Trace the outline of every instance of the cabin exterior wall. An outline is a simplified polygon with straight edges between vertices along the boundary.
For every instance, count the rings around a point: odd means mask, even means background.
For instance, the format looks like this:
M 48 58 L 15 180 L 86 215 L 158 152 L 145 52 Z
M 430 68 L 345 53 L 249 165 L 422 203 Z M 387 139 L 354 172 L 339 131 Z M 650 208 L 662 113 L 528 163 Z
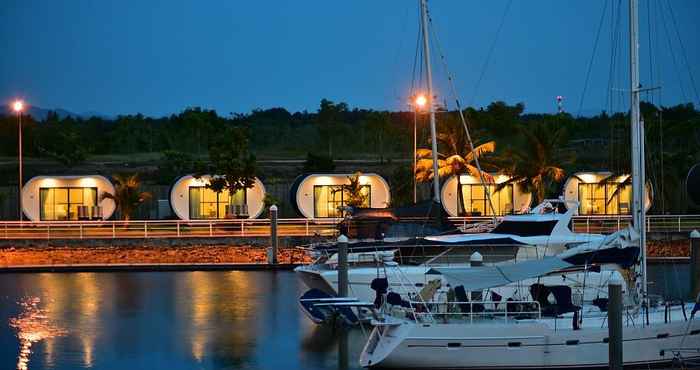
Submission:
M 30 221 L 63 221 L 83 219 L 109 219 L 113 214 L 116 208 L 114 201 L 110 199 L 102 199 L 103 194 L 107 192 L 114 194 L 115 189 L 112 183 L 105 177 L 98 175 L 88 176 L 37 176 L 30 179 L 22 188 L 22 207 L 23 213 Z M 92 207 L 99 207 L 97 210 Z
M 625 175 L 613 177 L 611 172 L 579 172 L 568 178 L 564 185 L 563 195 L 566 200 L 578 201 L 580 205 L 575 215 L 625 215 L 631 213 L 631 185 L 619 185 L 628 179 L 629 175 Z M 649 184 L 647 184 L 644 200 L 645 208 L 648 211 L 651 206 L 652 200 L 652 193 Z
M 237 211 L 239 216 L 247 214 L 247 218 L 256 218 L 264 211 L 264 200 L 266 191 L 262 182 L 256 177 L 253 187 L 231 197 L 225 192 L 217 194 L 205 187 L 210 179 L 211 175 L 204 175 L 198 179 L 191 175 L 187 175 L 178 179 L 171 188 L 169 198 L 173 213 L 182 220 L 203 219 L 221 219 L 235 216 Z M 247 213 L 241 208 L 234 208 L 242 205 L 247 205 Z
M 349 184 L 349 177 L 354 174 L 313 174 L 303 177 L 292 189 L 292 197 L 295 202 L 298 211 L 304 218 L 318 218 L 342 217 L 341 212 L 337 211 L 337 207 L 344 205 L 342 186 Z M 373 208 L 387 208 L 390 203 L 390 187 L 384 178 L 374 173 L 362 173 L 359 178 L 360 184 L 367 187 L 369 198 L 366 206 Z
M 467 175 L 460 176 L 452 176 L 445 181 L 441 190 L 441 196 L 443 207 L 448 214 L 453 217 L 462 216 L 488 216 L 492 214 L 480 180 L 478 177 Z M 510 185 L 498 192 L 495 191 L 495 185 L 508 181 L 509 177 L 502 175 L 494 175 L 495 184 L 487 184 L 497 216 L 513 213 L 518 213 L 528 208 L 532 201 L 532 195 L 527 193 L 523 193 L 516 184 Z M 459 188 L 458 184 L 462 185 L 466 214 L 460 214 L 458 204 L 460 200 L 458 192 Z

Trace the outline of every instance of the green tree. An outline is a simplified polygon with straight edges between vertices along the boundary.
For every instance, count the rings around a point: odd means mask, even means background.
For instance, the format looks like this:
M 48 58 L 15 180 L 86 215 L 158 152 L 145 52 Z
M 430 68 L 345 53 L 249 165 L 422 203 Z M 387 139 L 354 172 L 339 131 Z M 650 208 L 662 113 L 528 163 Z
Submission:
M 255 156 L 249 151 L 249 139 L 247 129 L 243 128 L 227 128 L 223 134 L 213 141 L 209 148 L 210 171 L 213 175 L 206 186 L 219 193 L 225 189 L 231 194 L 243 189 L 252 188 L 255 182 L 257 167 Z
M 113 177 L 115 188 L 115 193 L 104 192 L 101 197 L 102 200 L 106 199 L 110 199 L 114 201 L 119 212 L 122 218 L 127 221 L 130 220 L 133 213 L 140 205 L 152 198 L 152 194 L 148 192 L 144 192 L 140 191 L 140 181 L 137 174 L 115 174 Z
M 363 192 L 363 187 L 360 181 L 361 172 L 357 172 L 349 177 L 348 175 L 349 184 L 344 186 L 343 189 L 347 197 L 347 201 L 346 202 L 347 206 L 358 208 L 360 207 L 364 207 L 368 199 L 368 195 L 364 190 Z
M 331 172 L 336 168 L 334 161 L 331 157 L 327 157 L 323 155 L 317 155 L 309 152 L 303 167 L 303 173 L 326 173 Z
M 562 181 L 565 176 L 564 167 L 572 163 L 573 157 L 564 149 L 568 142 L 566 130 L 563 126 L 554 124 L 536 123 L 518 126 L 518 131 L 523 140 L 514 148 L 507 151 L 503 157 L 502 167 L 504 174 L 511 176 L 509 180 L 498 185 L 495 189 L 500 190 L 510 184 L 517 184 L 523 192 L 533 194 L 537 203 L 542 202 L 554 185 Z
M 340 128 L 343 114 L 347 113 L 348 107 L 346 103 L 335 103 L 326 99 L 322 99 L 320 105 L 316 118 L 319 134 L 321 141 L 327 143 L 328 152 L 328 156 L 332 158 L 333 156 L 333 139 L 337 134 Z
M 197 160 L 189 153 L 172 150 L 164 150 L 161 155 L 161 160 L 158 169 L 158 181 L 162 184 L 171 184 L 175 178 L 186 174 L 202 172 L 202 169 L 204 165 L 201 161 Z
M 387 150 L 387 145 L 386 141 L 391 138 L 392 134 L 391 129 L 391 115 L 387 112 L 380 112 L 372 111 L 367 114 L 366 123 L 367 128 L 370 133 L 375 148 L 375 152 L 379 154 L 380 163 L 384 163 L 386 148 Z

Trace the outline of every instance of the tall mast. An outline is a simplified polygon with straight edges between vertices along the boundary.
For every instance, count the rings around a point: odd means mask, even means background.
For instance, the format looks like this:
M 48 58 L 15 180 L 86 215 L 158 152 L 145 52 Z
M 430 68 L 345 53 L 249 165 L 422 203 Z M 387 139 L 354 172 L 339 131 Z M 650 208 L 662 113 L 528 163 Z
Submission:
M 434 175 L 433 184 L 434 196 L 433 198 L 435 202 L 440 203 L 439 167 L 438 164 L 438 152 L 436 134 L 436 123 L 434 106 L 433 101 L 434 95 L 432 85 L 432 77 L 429 40 L 428 23 L 428 17 L 427 0 L 420 0 L 421 20 L 421 27 L 423 42 L 423 51 L 425 67 L 427 72 L 427 90 L 428 106 L 430 118 L 430 124 L 432 147 L 433 173 Z
M 631 139 L 632 153 L 631 157 L 632 169 L 632 217 L 633 225 L 640 234 L 642 286 L 641 288 L 642 298 L 646 298 L 647 286 L 646 241 L 645 207 L 644 203 L 645 193 L 645 168 L 644 145 L 644 125 L 640 118 L 640 97 L 639 64 L 638 15 L 638 0 L 629 0 L 630 41 L 630 81 L 631 103 L 630 117 L 631 123 Z

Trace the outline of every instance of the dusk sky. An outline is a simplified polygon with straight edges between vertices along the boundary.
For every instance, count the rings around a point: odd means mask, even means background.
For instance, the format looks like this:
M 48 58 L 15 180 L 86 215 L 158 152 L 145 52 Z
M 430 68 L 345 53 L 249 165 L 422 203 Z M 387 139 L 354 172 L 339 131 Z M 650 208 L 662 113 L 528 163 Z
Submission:
M 247 112 L 256 108 L 283 107 L 291 111 L 317 110 L 321 98 L 347 102 L 352 107 L 379 109 L 405 109 L 411 83 L 418 28 L 418 0 L 293 1 L 245 1 L 137 0 L 106 1 L 5 0 L 0 8 L 0 101 L 8 103 L 17 95 L 42 108 L 61 108 L 78 113 L 92 111 L 110 115 L 142 112 L 153 117 L 177 112 L 192 106 L 215 109 L 222 114 Z M 512 1 L 477 94 L 474 90 L 508 1 L 458 1 L 436 0 L 429 2 L 436 31 L 462 102 L 480 107 L 498 99 L 511 103 L 524 102 L 529 112 L 555 112 L 555 96 L 564 95 L 566 111 L 577 114 L 602 10 L 607 8 L 582 112 L 586 114 L 606 109 L 611 52 L 611 3 L 617 8 L 618 0 L 574 1 Z M 667 105 L 690 101 L 699 104 L 689 74 L 700 83 L 700 0 L 657 0 L 640 0 L 640 36 L 642 84 L 662 84 L 661 103 Z M 614 89 L 627 89 L 627 1 L 622 1 L 621 33 L 624 41 Z M 451 101 L 442 66 L 435 54 L 436 92 Z M 649 23 L 655 31 L 652 40 L 655 81 L 649 81 Z M 671 4 L 691 72 L 690 74 L 667 6 Z M 664 4 L 663 19 L 658 12 Z M 675 67 L 670 49 L 675 53 Z

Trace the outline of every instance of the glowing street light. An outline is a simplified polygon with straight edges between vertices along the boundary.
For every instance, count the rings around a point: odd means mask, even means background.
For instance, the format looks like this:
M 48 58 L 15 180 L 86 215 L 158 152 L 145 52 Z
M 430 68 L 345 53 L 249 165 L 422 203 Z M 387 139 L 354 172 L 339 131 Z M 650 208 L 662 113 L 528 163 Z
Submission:
M 13 110 L 18 113 L 22 111 L 24 108 L 24 103 L 20 100 L 16 100 L 12 105 Z
M 417 185 L 415 176 L 415 172 L 417 165 L 417 127 L 418 111 L 424 111 L 425 108 L 428 102 L 428 100 L 424 94 L 419 94 L 414 96 L 412 104 L 414 108 L 414 130 L 413 139 L 414 143 L 413 166 L 413 191 L 414 205 L 417 201 Z
M 22 125 L 21 120 L 22 116 L 22 112 L 24 109 L 24 102 L 20 100 L 15 100 L 12 105 L 12 109 L 16 112 L 18 121 L 18 157 L 19 161 L 18 194 L 19 216 L 20 222 L 23 221 L 22 198 L 23 169 L 22 154 Z
M 419 109 L 423 109 L 426 105 L 427 103 L 427 99 L 425 95 L 421 94 L 415 97 L 415 104 Z

